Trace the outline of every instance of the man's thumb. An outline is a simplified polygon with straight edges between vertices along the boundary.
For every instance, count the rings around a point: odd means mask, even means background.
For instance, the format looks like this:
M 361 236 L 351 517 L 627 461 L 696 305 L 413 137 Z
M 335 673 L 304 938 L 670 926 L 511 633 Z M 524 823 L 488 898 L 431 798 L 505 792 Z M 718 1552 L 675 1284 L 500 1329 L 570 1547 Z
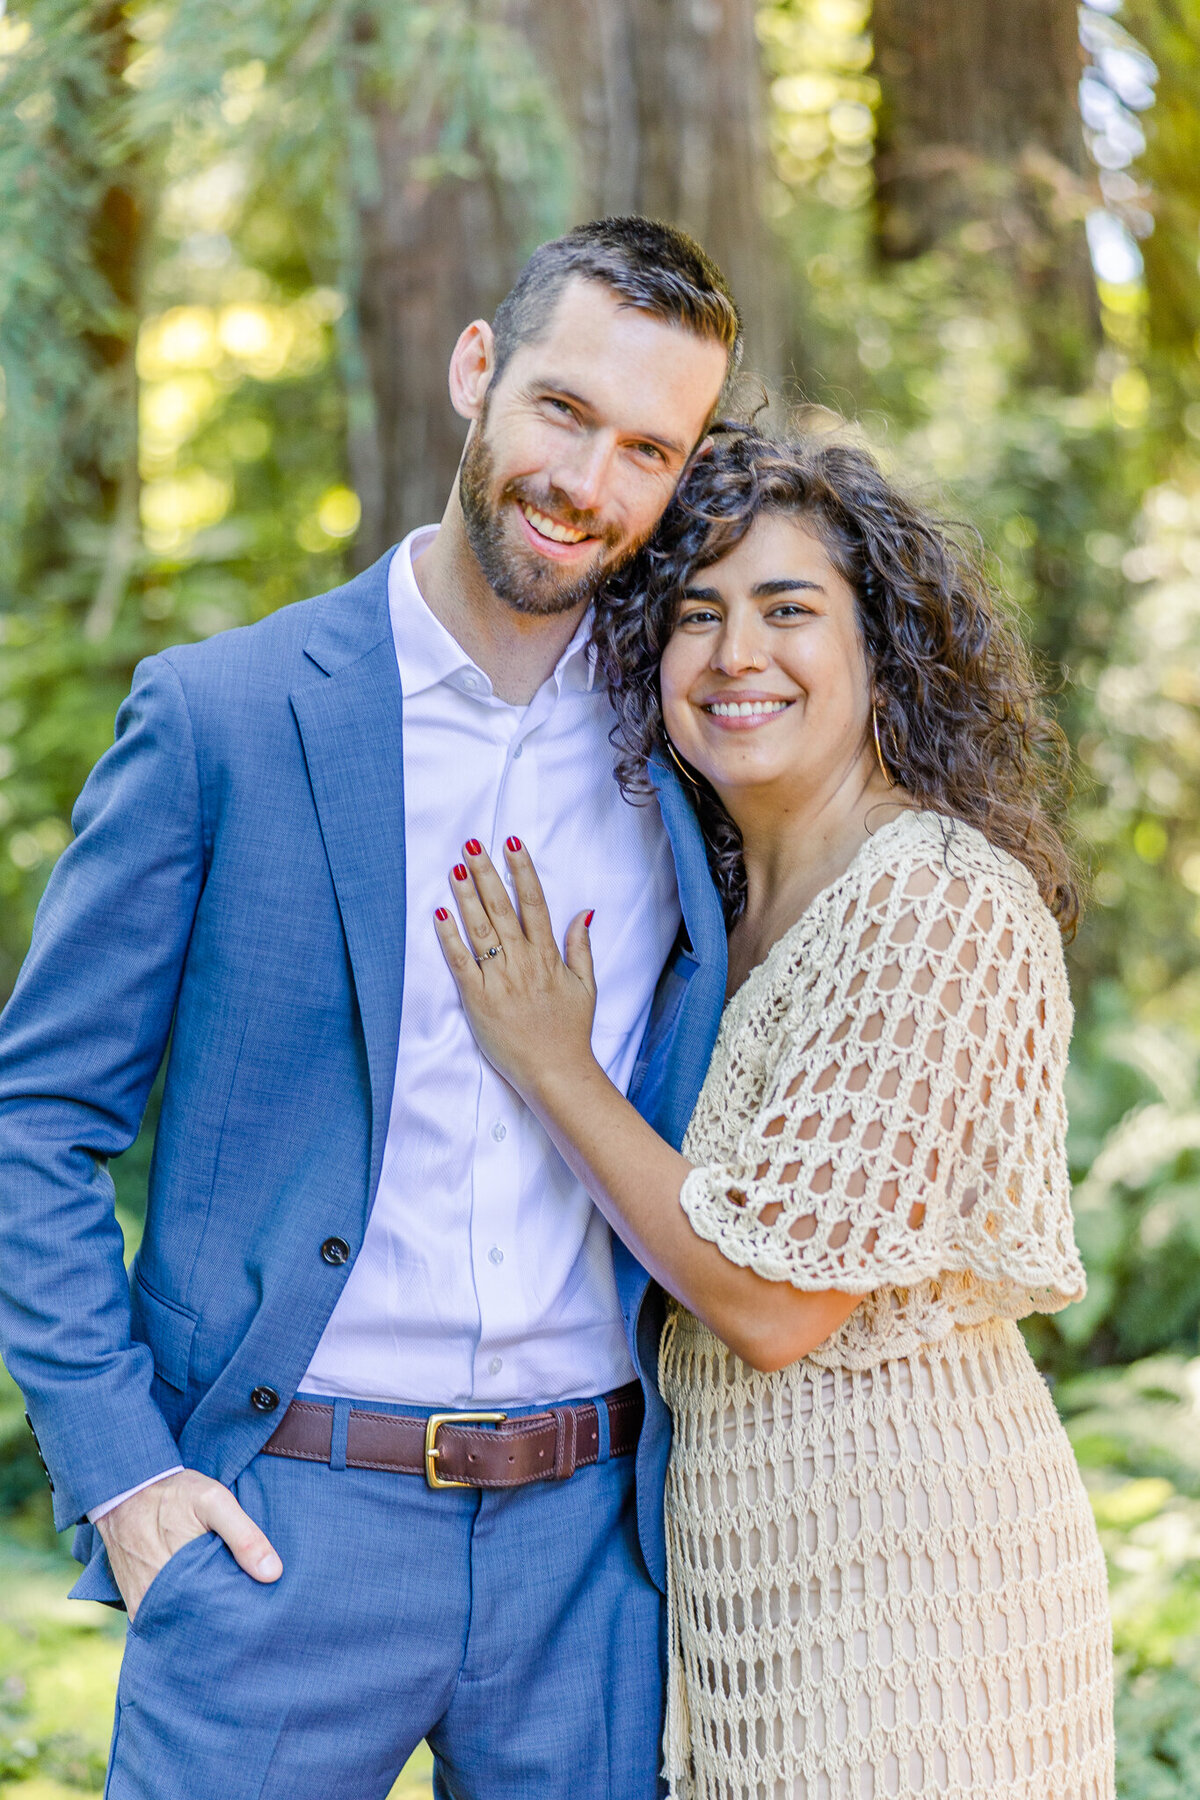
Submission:
M 245 1572 L 261 1582 L 272 1583 L 282 1574 L 282 1562 L 266 1536 L 240 1506 L 232 1494 L 214 1484 L 215 1491 L 209 1491 L 195 1508 L 197 1516 L 206 1527 L 222 1538 L 235 1559 Z

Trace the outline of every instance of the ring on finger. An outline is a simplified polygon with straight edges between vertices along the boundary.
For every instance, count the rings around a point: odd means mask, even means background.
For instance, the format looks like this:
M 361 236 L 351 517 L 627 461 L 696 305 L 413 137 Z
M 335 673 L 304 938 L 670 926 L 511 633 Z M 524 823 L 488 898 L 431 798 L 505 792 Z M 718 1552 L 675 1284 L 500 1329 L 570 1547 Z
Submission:
M 477 962 L 479 962 L 496 957 L 500 952 L 501 946 L 497 943 L 485 951 L 478 954 L 476 958 Z

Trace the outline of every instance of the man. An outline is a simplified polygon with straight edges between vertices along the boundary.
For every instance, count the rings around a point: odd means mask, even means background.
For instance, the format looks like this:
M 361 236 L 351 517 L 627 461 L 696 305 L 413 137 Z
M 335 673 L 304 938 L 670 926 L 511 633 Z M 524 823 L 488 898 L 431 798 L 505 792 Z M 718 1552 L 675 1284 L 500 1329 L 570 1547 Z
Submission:
M 599 1056 L 677 1142 L 702 1079 L 724 994 L 724 929 L 693 817 L 669 772 L 654 807 L 628 806 L 612 781 L 611 711 L 586 648 L 592 595 L 650 534 L 705 433 L 738 347 L 738 315 L 719 273 L 690 238 L 643 219 L 590 224 L 537 251 L 494 319 L 465 329 L 450 361 L 450 397 L 471 428 L 446 513 L 343 588 L 141 665 L 40 909 L 32 949 L 0 1029 L 0 1324 L 53 1483 L 59 1528 L 80 1520 L 78 1596 L 125 1602 L 130 1615 L 107 1792 L 113 1800 L 360 1800 L 385 1795 L 414 1745 L 429 1737 L 441 1796 L 650 1796 L 656 1791 L 662 1695 L 664 1408 L 653 1387 L 660 1301 L 520 1103 L 474 1050 L 431 920 L 465 844 L 521 836 L 533 849 L 557 920 L 594 905 Z M 127 1283 L 105 1161 L 132 1140 L 170 1038 L 144 1239 Z

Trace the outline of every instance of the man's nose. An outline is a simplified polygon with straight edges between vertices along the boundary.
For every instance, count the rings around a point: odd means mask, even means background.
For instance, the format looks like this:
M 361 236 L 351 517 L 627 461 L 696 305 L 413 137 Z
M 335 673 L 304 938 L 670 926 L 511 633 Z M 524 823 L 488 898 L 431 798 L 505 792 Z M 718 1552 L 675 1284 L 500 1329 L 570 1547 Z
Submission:
M 562 462 L 552 473 L 551 482 L 570 502 L 573 507 L 580 512 L 596 510 L 604 498 L 612 462 L 613 446 L 602 439 L 593 439 L 577 448 L 576 454 Z

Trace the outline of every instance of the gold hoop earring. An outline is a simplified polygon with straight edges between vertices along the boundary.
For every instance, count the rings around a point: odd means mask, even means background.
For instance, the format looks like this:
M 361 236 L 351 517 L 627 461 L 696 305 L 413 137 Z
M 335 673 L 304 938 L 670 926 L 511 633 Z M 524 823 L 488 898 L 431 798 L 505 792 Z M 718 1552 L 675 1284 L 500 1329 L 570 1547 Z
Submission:
M 872 720 L 874 745 L 878 764 L 881 772 L 889 788 L 893 788 L 896 784 L 886 765 L 882 752 L 876 702 L 872 699 Z
M 700 784 L 697 779 L 687 768 L 679 757 L 669 736 L 664 731 L 664 737 L 669 754 L 683 776 L 692 786 L 698 789 Z

